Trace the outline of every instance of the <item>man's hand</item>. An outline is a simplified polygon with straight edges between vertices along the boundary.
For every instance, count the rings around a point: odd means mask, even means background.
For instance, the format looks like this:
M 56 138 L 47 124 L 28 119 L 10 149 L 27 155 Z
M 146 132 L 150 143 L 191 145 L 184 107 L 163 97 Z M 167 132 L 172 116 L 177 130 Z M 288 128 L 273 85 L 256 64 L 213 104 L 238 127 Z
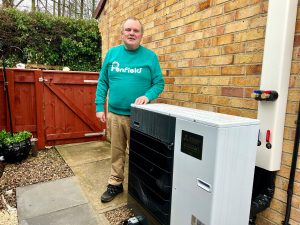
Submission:
M 101 122 L 105 123 L 106 121 L 106 117 L 104 112 L 96 112 L 96 116 Z
M 138 97 L 135 101 L 134 104 L 140 105 L 141 104 L 146 104 L 150 101 L 149 100 L 146 96 L 142 96 Z

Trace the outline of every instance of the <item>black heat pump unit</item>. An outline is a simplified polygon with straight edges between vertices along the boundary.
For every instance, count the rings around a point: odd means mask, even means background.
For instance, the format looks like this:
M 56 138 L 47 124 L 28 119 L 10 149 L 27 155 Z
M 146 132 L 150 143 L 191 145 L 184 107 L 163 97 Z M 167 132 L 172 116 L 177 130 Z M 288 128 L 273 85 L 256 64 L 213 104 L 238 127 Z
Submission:
M 128 205 L 132 208 L 136 215 L 143 215 L 147 218 L 148 224 L 155 225 L 170 225 L 172 188 L 173 163 L 175 131 L 175 123 L 176 119 L 173 117 L 153 112 L 143 110 L 136 108 L 132 108 L 131 119 L 131 134 L 130 143 L 129 164 L 128 187 Z

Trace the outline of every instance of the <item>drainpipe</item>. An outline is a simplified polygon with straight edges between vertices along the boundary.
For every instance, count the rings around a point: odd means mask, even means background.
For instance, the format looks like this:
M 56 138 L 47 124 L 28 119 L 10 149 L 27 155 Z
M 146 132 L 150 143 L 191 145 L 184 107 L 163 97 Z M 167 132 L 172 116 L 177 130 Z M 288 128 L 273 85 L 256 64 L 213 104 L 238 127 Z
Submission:
M 300 102 L 299 105 L 297 121 L 296 131 L 294 143 L 293 155 L 291 168 L 289 182 L 287 192 L 287 200 L 286 211 L 285 220 L 283 221 L 283 225 L 289 225 L 289 221 L 291 209 L 291 205 L 293 193 L 293 189 L 295 176 L 295 173 L 297 165 L 297 161 L 299 145 L 300 131 Z
M 255 172 L 254 179 L 250 217 L 249 224 L 255 224 L 255 219 L 257 214 L 269 207 L 274 194 L 276 171 L 280 170 L 283 138 L 284 126 L 288 93 L 289 81 L 293 48 L 298 1 L 299 0 L 270 0 L 269 3 L 265 40 L 264 52 L 261 79 L 260 90 L 255 90 L 252 96 L 258 103 L 258 118 L 260 121 L 260 132 L 258 136 L 258 141 Z

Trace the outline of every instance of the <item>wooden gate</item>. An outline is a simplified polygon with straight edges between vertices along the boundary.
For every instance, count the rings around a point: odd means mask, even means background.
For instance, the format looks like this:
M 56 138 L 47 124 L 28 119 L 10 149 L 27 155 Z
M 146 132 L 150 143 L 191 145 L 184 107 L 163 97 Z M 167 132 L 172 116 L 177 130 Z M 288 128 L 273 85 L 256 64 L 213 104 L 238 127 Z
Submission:
M 38 139 L 38 147 L 43 148 L 48 145 L 52 145 L 99 140 L 105 140 L 105 124 L 99 122 L 95 116 L 95 106 L 94 102 L 96 86 L 98 78 L 98 73 L 88 72 L 73 72 L 53 71 L 39 70 L 17 69 L 7 69 L 7 77 L 11 108 L 12 122 L 13 131 L 27 130 L 32 132 Z M 0 91 L 0 105 L 1 109 L 0 122 L 0 129 L 5 129 L 10 130 L 9 113 L 4 92 Z M 0 87 L 3 91 L 3 75 L 0 78 Z M 0 69 L 0 75 L 4 71 Z

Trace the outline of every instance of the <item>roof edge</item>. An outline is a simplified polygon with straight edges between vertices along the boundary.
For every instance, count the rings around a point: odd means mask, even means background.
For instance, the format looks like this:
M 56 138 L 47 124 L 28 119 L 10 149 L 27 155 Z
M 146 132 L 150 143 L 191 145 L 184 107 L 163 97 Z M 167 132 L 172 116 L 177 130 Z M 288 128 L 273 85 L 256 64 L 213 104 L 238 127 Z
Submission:
M 98 4 L 94 13 L 94 16 L 92 16 L 96 19 L 98 19 L 100 16 L 102 12 L 107 1 L 108 0 L 100 0 Z

